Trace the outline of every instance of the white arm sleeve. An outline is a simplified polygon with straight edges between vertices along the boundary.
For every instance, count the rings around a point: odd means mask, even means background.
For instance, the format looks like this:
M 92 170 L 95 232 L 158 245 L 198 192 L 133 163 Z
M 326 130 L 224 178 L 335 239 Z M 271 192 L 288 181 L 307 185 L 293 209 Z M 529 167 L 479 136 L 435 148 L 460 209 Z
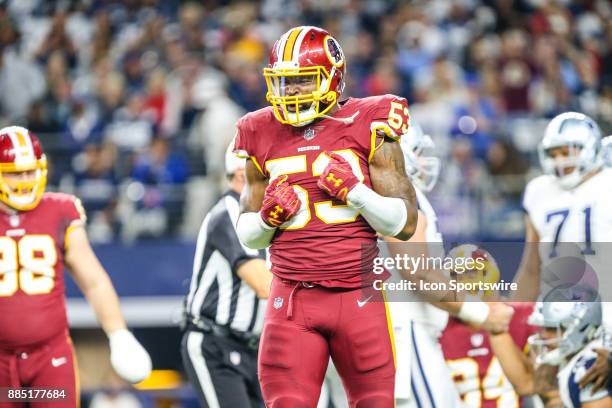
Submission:
M 276 228 L 269 226 L 264 222 L 259 213 L 255 212 L 248 212 L 240 215 L 237 222 L 236 232 L 240 240 L 246 247 L 254 249 L 263 249 L 269 246 L 276 230 Z
M 457 317 L 458 317 L 465 322 L 480 325 L 484 323 L 488 317 L 490 309 L 488 304 L 481 301 L 464 301 L 461 307 Z
M 377 193 L 362 183 L 358 183 L 347 195 L 348 204 L 352 207 L 358 209 L 360 213 L 366 220 L 374 230 L 383 235 L 393 237 L 399 234 L 405 226 L 407 219 L 407 210 L 403 200 L 399 198 L 385 197 Z

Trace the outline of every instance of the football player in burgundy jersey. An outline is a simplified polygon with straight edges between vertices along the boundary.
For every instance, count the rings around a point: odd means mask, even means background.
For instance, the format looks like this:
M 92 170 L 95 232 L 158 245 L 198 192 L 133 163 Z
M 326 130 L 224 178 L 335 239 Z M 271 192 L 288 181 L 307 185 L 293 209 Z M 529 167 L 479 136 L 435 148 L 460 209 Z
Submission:
M 455 317 L 450 317 L 447 325 L 439 339 L 445 358 L 465 407 L 470 408 L 488 408 L 503 407 L 513 408 L 522 405 L 521 398 L 514 389 L 512 384 L 505 376 L 499 361 L 495 354 L 495 346 L 501 342 L 512 344 L 518 350 L 524 350 L 529 336 L 535 332 L 535 328 L 526 323 L 533 309 L 533 303 L 509 303 L 514 311 L 507 331 L 488 332 L 483 328 L 473 326 Z M 473 244 L 466 244 L 455 248 L 450 252 L 450 256 L 483 260 L 484 265 L 482 269 L 467 271 L 461 274 L 456 274 L 456 278 L 459 282 L 470 283 L 496 283 L 500 277 L 500 272 L 496 262 L 489 252 Z M 498 294 L 488 291 L 472 292 L 473 300 L 492 301 Z
M 242 212 L 236 229 L 243 243 L 253 249 L 270 246 L 273 280 L 259 352 L 259 376 L 266 404 L 270 407 L 316 407 L 329 356 L 333 359 L 347 391 L 350 406 L 394 407 L 394 355 L 386 305 L 380 294 L 363 296 L 361 288 L 370 285 L 373 261 L 378 254 L 376 232 L 406 240 L 414 233 L 417 217 L 414 190 L 404 170 L 403 156 L 398 141 L 408 128 L 408 108 L 405 98 L 389 95 L 339 101 L 345 84 L 346 61 L 340 45 L 329 33 L 320 28 L 304 26 L 291 29 L 278 40 L 272 49 L 269 67 L 263 70 L 268 88 L 267 99 L 273 105 L 245 115 L 237 124 L 236 152 L 248 158 L 246 169 L 247 185 L 242 197 Z
M 56 388 L 64 390 L 66 399 L 49 402 L 37 402 L 37 407 L 76 407 L 79 403 L 79 395 L 75 356 L 69 335 L 64 296 L 64 263 L 68 266 L 74 279 L 92 306 L 110 342 L 112 366 L 121 377 L 130 382 L 138 382 L 147 377 L 151 369 L 150 356 L 128 330 L 120 311 L 118 298 L 109 278 L 90 246 L 85 229 L 85 215 L 79 200 L 75 196 L 59 193 L 45 193 L 46 177 L 46 158 L 37 138 L 25 128 L 12 126 L 0 129 L 0 387 Z M 22 407 L 17 403 L 9 406 Z

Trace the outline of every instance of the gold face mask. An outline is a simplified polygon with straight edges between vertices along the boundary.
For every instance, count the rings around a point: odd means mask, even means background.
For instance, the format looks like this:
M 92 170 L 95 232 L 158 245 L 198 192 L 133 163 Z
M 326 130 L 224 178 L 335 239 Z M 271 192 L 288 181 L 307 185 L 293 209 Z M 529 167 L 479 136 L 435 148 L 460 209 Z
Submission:
M 293 126 L 303 126 L 324 115 L 333 107 L 337 100 L 337 93 L 330 90 L 330 74 L 325 67 L 321 66 L 301 67 L 276 67 L 263 69 L 268 91 L 265 97 L 273 107 L 275 116 L 282 124 L 289 124 Z
M 29 210 L 35 207 L 39 202 L 45 190 L 47 178 L 47 166 L 46 159 L 44 156 L 32 165 L 28 166 L 18 166 L 13 163 L 0 163 L 0 200 L 10 207 L 22 211 Z

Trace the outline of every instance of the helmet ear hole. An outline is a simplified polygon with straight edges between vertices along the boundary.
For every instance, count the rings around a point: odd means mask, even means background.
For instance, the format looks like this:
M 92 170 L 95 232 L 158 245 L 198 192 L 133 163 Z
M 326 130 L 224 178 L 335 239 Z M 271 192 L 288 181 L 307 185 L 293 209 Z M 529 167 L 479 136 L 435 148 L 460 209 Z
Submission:
M 326 95 L 325 100 L 328 103 L 333 103 L 336 99 L 336 93 L 332 91 L 333 92 L 330 92 Z

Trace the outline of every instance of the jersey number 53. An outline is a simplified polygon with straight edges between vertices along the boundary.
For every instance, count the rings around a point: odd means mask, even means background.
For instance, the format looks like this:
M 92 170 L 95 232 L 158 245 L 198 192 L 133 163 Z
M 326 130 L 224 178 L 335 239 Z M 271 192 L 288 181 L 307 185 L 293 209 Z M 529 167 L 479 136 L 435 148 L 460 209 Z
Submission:
M 301 173 L 310 171 L 313 177 L 320 176 L 331 159 L 324 153 L 320 153 L 313 162 L 310 169 L 308 168 L 306 155 L 299 155 L 269 160 L 265 163 L 266 169 L 270 175 L 270 179 L 272 180 L 281 175 Z M 354 222 L 359 215 L 359 211 L 347 205 L 334 205 L 330 199 L 326 201 L 314 202 L 314 208 L 316 217 L 327 224 Z M 309 202 L 309 195 L 307 190 L 296 184 L 292 184 L 301 202 L 300 208 L 297 214 L 290 220 L 279 228 L 288 230 L 304 228 L 312 218 Z M 348 161 L 354 173 L 360 181 L 364 181 L 364 176 L 359 164 L 359 157 L 350 149 L 334 150 L 334 152 L 340 155 Z

